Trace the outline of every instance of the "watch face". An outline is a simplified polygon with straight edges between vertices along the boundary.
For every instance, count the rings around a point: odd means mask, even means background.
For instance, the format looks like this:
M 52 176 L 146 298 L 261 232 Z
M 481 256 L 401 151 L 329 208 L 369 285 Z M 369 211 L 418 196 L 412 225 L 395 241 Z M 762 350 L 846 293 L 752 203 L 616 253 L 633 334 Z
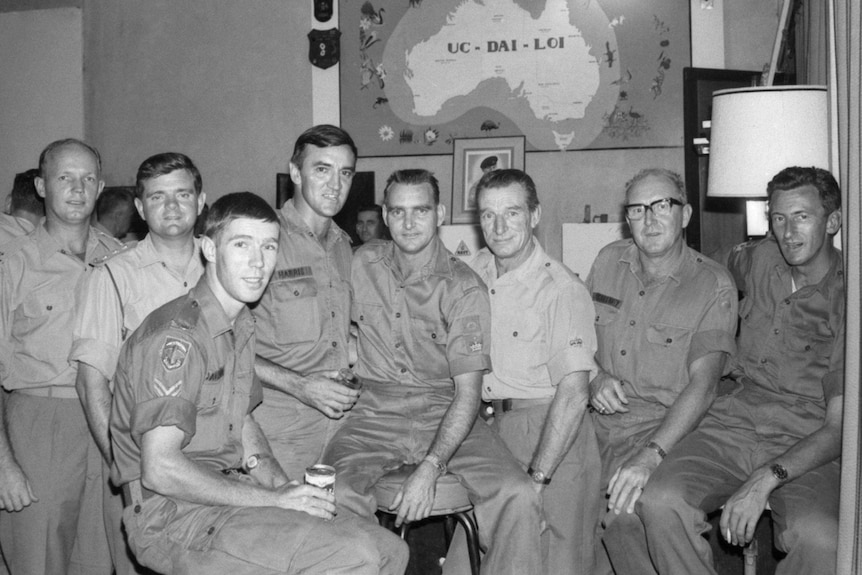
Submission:
M 249 456 L 246 463 L 246 467 L 249 469 L 253 469 L 257 467 L 259 463 L 259 459 L 258 455 L 254 454 L 254 455 Z
M 544 481 L 545 477 L 544 473 L 541 471 L 534 471 L 532 475 L 532 480 L 535 482 L 540 483 Z
M 788 474 L 786 469 L 782 465 L 778 464 L 774 464 L 771 468 L 773 475 L 780 481 L 784 481 L 788 478 Z

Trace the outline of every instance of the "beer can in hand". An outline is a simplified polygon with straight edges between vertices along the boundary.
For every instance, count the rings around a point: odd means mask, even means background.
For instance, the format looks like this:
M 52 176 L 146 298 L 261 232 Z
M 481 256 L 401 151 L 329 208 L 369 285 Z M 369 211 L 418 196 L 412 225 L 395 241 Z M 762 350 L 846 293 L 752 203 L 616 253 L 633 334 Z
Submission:
M 343 368 L 339 370 L 339 381 L 348 387 L 355 390 L 361 389 L 362 385 L 361 381 L 355 373 L 351 370 L 347 368 Z
M 334 487 L 336 472 L 334 467 L 327 465 L 317 464 L 306 468 L 304 480 L 305 484 L 316 486 L 326 490 L 330 492 L 334 492 Z

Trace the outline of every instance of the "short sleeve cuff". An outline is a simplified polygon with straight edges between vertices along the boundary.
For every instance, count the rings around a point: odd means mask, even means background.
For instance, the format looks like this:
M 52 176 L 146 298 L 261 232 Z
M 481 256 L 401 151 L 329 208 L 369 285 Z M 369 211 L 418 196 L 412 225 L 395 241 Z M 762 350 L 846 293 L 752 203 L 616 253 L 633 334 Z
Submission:
M 594 358 L 594 351 L 583 347 L 574 347 L 570 346 L 553 356 L 548 362 L 547 367 L 551 382 L 555 385 L 568 375 L 575 372 L 582 371 L 588 371 L 590 380 L 597 374 L 597 368 Z
M 833 398 L 844 394 L 844 375 L 843 371 L 832 371 L 824 376 L 822 385 L 823 385 L 824 398 L 827 403 Z
M 185 436 L 182 445 L 183 449 L 188 445 L 195 433 L 197 409 L 194 404 L 185 399 L 174 397 L 160 397 L 137 404 L 134 408 L 130 423 L 130 430 L 133 441 L 140 448 L 142 444 L 142 438 L 145 433 L 157 427 L 164 426 L 176 426 L 184 432 Z
M 733 355 L 736 349 L 735 339 L 733 335 L 723 330 L 710 330 L 696 333 L 692 338 L 687 359 L 687 365 L 691 365 L 694 361 L 711 353 L 718 352 L 723 352 Z
M 119 348 L 96 339 L 91 339 L 76 339 L 73 343 L 69 357 L 69 362 L 80 362 L 91 366 L 99 371 L 103 376 L 109 380 L 113 379 L 119 357 Z
M 453 377 L 467 373 L 479 371 L 490 371 L 491 367 L 490 356 L 483 354 L 479 355 L 471 356 L 450 360 L 450 375 Z

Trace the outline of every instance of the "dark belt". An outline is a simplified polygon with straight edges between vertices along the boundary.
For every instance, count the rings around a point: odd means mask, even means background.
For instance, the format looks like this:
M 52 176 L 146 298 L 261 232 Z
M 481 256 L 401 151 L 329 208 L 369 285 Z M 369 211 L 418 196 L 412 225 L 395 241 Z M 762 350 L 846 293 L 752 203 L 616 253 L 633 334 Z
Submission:
M 499 400 L 483 401 L 480 411 L 481 417 L 486 420 L 492 417 L 496 414 L 503 414 L 514 410 L 527 408 L 544 405 L 551 405 L 553 398 L 539 398 L 537 399 L 503 399 Z
M 130 505 L 138 505 L 156 494 L 156 493 L 144 487 L 139 480 L 134 480 L 128 483 L 127 483 L 122 486 L 122 493 L 124 505 L 126 508 Z

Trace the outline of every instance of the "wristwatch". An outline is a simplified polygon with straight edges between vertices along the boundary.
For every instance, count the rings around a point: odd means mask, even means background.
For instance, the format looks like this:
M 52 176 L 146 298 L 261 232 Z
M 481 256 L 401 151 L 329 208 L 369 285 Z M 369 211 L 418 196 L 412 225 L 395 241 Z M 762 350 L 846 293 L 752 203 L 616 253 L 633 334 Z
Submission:
M 543 485 L 548 485 L 551 481 L 551 477 L 549 477 L 543 472 L 539 470 L 536 470 L 531 467 L 529 467 L 527 471 L 533 482 L 542 484 Z
M 430 463 L 435 467 L 437 471 L 439 476 L 445 475 L 447 472 L 447 464 L 438 457 L 432 453 L 428 453 L 424 458 L 423 461 L 426 461 Z
M 255 454 L 249 455 L 244 464 L 243 468 L 247 473 L 254 469 L 259 465 L 260 461 L 260 455 L 256 453 Z
M 788 473 L 785 467 L 779 463 L 775 463 L 770 468 L 773 475 L 780 483 L 786 482 L 788 478 Z

